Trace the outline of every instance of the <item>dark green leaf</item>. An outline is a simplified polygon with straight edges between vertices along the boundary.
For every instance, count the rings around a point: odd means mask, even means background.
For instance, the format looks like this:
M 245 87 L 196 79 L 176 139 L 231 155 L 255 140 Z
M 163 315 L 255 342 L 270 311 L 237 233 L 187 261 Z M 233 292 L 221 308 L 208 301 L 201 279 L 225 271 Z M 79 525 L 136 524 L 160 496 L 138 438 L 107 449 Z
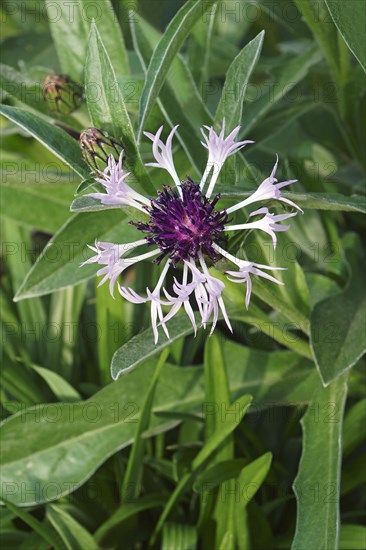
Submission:
M 360 63 L 366 72 L 366 35 L 365 31 L 366 19 L 366 3 L 362 0 L 343 1 L 341 0 L 324 0 L 334 21 L 338 29 L 348 46 Z
M 217 0 L 188 0 L 176 14 L 170 22 L 154 52 L 149 65 L 146 76 L 145 85 L 141 96 L 140 109 L 139 129 L 138 134 L 140 139 L 154 102 L 158 96 L 172 62 L 182 46 L 185 39 L 192 30 L 192 27 L 199 17 L 204 17 L 205 13 Z
M 5 105 L 0 105 L 0 113 L 18 125 L 25 130 L 39 141 L 66 164 L 72 168 L 77 173 L 84 178 L 89 175 L 89 170 L 83 160 L 81 151 L 77 141 L 71 138 L 66 132 L 44 120 L 40 116 L 22 109 Z

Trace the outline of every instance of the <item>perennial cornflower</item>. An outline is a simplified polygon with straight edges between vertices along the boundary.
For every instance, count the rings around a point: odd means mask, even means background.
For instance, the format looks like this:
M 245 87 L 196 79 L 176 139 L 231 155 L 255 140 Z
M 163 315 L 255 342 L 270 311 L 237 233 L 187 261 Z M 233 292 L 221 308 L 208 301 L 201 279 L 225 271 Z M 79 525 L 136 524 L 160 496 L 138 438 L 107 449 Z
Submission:
M 297 180 L 278 182 L 276 178 L 278 157 L 271 173 L 249 197 L 225 210 L 218 209 L 220 194 L 212 195 L 221 170 L 227 158 L 236 153 L 253 141 L 235 141 L 240 129 L 239 125 L 226 138 L 224 123 L 218 135 L 213 128 L 205 126 L 201 130 L 204 140 L 202 144 L 208 151 L 208 161 L 200 183 L 195 183 L 188 177 L 181 181 L 175 169 L 172 151 L 173 138 L 178 127 L 173 127 L 165 144 L 161 138 L 163 126 L 154 134 L 145 131 L 145 136 L 152 141 L 152 150 L 155 161 L 146 165 L 166 170 L 173 181 L 173 185 L 165 185 L 156 198 L 147 198 L 132 189 L 127 182 L 129 174 L 123 167 L 123 150 L 118 161 L 111 154 L 104 171 L 100 171 L 96 181 L 104 187 L 104 191 L 88 195 L 99 200 L 103 205 L 119 207 L 130 206 L 148 215 L 148 220 L 131 222 L 145 237 L 134 242 L 119 244 L 97 242 L 91 248 L 96 254 L 82 264 L 96 263 L 102 266 L 96 274 L 103 276 L 100 285 L 109 280 L 110 293 L 113 297 L 116 284 L 119 292 L 125 299 L 135 304 L 150 303 L 152 327 L 156 344 L 160 326 L 169 338 L 167 324 L 183 307 L 191 322 L 196 334 L 197 326 L 194 308 L 198 310 L 202 326 L 212 323 L 211 334 L 215 328 L 220 312 L 228 328 L 232 330 L 223 299 L 224 282 L 210 274 L 207 262 L 215 263 L 221 256 L 238 269 L 225 272 L 230 281 L 246 284 L 246 308 L 249 307 L 252 285 L 251 276 L 263 277 L 277 284 L 284 284 L 266 271 L 277 271 L 285 268 L 258 264 L 237 258 L 222 247 L 224 233 L 233 231 L 258 229 L 270 235 L 275 248 L 277 241 L 276 233 L 288 230 L 289 226 L 280 223 L 294 216 L 296 212 L 277 214 L 270 212 L 267 207 L 262 207 L 251 212 L 248 223 L 231 224 L 230 215 L 237 210 L 264 201 L 276 201 L 288 204 L 296 209 L 302 211 L 295 203 L 282 196 L 281 189 Z M 117 280 L 127 267 L 147 259 L 164 266 L 155 288 L 146 288 L 146 295 L 142 296 L 131 288 L 127 288 Z M 168 290 L 163 286 L 169 269 L 175 270 L 182 265 L 182 277 L 180 281 L 174 273 L 172 289 Z M 141 254 L 130 253 L 136 249 L 144 249 Z

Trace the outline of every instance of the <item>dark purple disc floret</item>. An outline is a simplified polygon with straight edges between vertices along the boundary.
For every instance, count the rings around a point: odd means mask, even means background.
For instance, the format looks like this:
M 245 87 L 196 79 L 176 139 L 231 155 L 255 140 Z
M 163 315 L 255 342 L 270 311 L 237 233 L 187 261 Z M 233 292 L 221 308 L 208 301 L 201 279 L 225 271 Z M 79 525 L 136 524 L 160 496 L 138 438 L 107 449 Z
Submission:
M 219 212 L 214 208 L 221 195 L 216 195 L 211 201 L 202 193 L 199 187 L 189 177 L 185 182 L 181 182 L 182 199 L 177 190 L 167 186 L 158 194 L 158 198 L 151 200 L 151 207 L 146 209 L 151 217 L 149 223 L 139 222 L 130 222 L 142 231 L 147 233 L 147 240 L 149 245 L 157 245 L 162 252 L 155 261 L 159 264 L 164 257 L 169 256 L 174 265 L 179 261 L 197 257 L 200 251 L 210 257 L 214 261 L 218 260 L 212 244 L 218 240 L 228 220 L 228 216 L 225 210 Z

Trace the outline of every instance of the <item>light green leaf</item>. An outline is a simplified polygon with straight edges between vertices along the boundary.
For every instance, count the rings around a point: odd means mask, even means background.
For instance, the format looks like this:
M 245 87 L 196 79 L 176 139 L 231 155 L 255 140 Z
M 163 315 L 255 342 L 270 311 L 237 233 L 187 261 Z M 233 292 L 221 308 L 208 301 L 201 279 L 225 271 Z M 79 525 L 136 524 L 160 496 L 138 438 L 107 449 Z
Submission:
M 63 545 L 62 545 L 53 529 L 48 525 L 46 525 L 42 522 L 35 518 L 32 514 L 25 510 L 19 508 L 10 502 L 3 498 L 5 505 L 19 518 L 27 525 L 40 535 L 50 546 L 56 550 L 63 550 Z
M 324 0 L 327 6 L 334 22 L 349 48 L 362 66 L 366 72 L 366 35 L 365 31 L 366 19 L 366 3 L 362 0 L 353 0 L 349 1 L 335 0 Z
M 2 184 L 0 190 L 3 203 L 8 206 L 1 211 L 1 216 L 5 218 L 9 218 L 20 224 L 43 231 L 53 233 L 59 229 L 67 220 L 70 216 L 69 206 L 73 193 L 72 188 L 67 186 L 66 181 L 65 184 L 57 184 L 51 185 L 39 184 L 29 185 L 6 185 Z M 56 193 L 60 191 L 63 193 Z
M 224 85 L 214 119 L 215 123 L 217 127 L 225 121 L 226 131 L 228 135 L 234 128 L 241 124 L 242 118 L 244 100 L 249 80 L 257 62 L 261 51 L 264 38 L 264 31 L 261 31 L 252 41 L 248 43 L 234 59 L 227 72 Z M 243 155 L 240 153 L 227 159 L 225 169 L 235 185 L 239 182 L 240 174 L 249 172 L 254 180 L 255 178 L 254 173 L 245 159 L 245 151 Z
M 217 431 L 221 428 L 222 423 L 226 420 L 227 411 L 233 412 L 230 403 L 230 394 L 227 369 L 219 339 L 216 335 L 212 335 L 206 342 L 204 353 L 205 395 L 205 437 L 206 441 Z M 220 488 L 224 494 L 228 494 L 228 498 L 224 503 L 220 498 L 216 499 L 213 494 L 206 498 L 201 498 L 201 515 L 199 523 L 201 529 L 204 529 L 204 522 L 205 510 L 210 508 L 210 501 L 214 501 L 214 515 L 216 524 L 215 541 L 220 541 L 228 531 L 233 538 L 232 548 L 235 546 L 234 521 L 232 512 L 235 507 L 234 480 L 228 480 L 223 482 Z M 234 459 L 234 441 L 231 434 L 212 458 L 212 464 L 219 464 L 226 460 Z
M 353 525 L 349 524 L 341 525 L 340 533 L 339 546 L 339 550 L 364 550 L 366 545 L 366 527 L 356 524 Z
M 240 510 L 242 511 L 255 496 L 266 477 L 270 469 L 272 458 L 272 453 L 268 452 L 258 458 L 243 468 L 238 479 L 239 486 L 242 497 L 241 506 L 238 507 L 238 513 L 237 518 L 238 522 L 237 527 L 240 527 Z
M 163 531 L 162 545 L 161 548 L 163 550 L 196 550 L 197 546 L 197 532 L 195 527 L 190 525 L 184 524 L 180 524 L 167 522 L 164 526 Z
M 47 513 L 47 517 L 54 528 L 58 533 L 64 543 L 67 550 L 98 550 L 98 547 L 92 535 L 69 514 L 61 506 L 55 505 L 48 505 L 46 509 Z
M 272 453 L 266 453 L 243 468 L 238 479 L 238 489 L 240 496 L 235 508 L 235 528 L 237 536 L 239 550 L 247 550 L 250 537 L 248 516 L 247 515 L 247 506 L 261 486 L 269 471 L 271 465 L 272 457 Z
M 25 130 L 39 141 L 48 149 L 83 178 L 89 176 L 89 170 L 82 158 L 82 153 L 77 141 L 72 138 L 64 131 L 52 125 L 39 116 L 28 111 L 19 108 L 6 105 L 0 105 L 0 113 L 12 121 Z
M 320 388 L 315 392 L 311 403 L 302 421 L 303 433 L 303 449 L 298 472 L 294 485 L 294 490 L 297 500 L 297 520 L 296 531 L 291 550 L 302 550 L 306 548 L 316 548 L 320 550 L 327 550 L 331 548 L 338 548 L 340 521 L 339 503 L 340 493 L 340 479 L 342 444 L 342 428 L 344 408 L 347 392 L 347 374 L 339 378 L 326 388 Z
M 140 139 L 150 112 L 164 82 L 172 62 L 182 46 L 185 39 L 192 30 L 193 24 L 197 21 L 200 16 L 204 17 L 207 10 L 214 4 L 216 0 L 188 0 L 176 14 L 170 22 L 154 52 L 147 70 L 145 85 L 141 95 L 138 137 Z
M 220 404 L 220 406 L 230 405 L 230 395 L 227 376 L 224 359 L 219 339 L 216 335 L 212 335 L 207 341 L 205 347 L 204 359 L 205 377 L 206 403 L 210 401 L 215 404 Z M 212 414 L 207 414 L 205 420 L 206 438 L 211 436 L 219 427 L 222 422 L 221 411 L 216 411 Z M 234 458 L 231 451 L 228 454 L 226 448 L 222 458 L 221 453 L 215 459 L 216 463 L 220 458 L 229 459 Z
M 126 163 L 137 182 L 146 193 L 154 193 L 154 188 L 143 164 L 138 150 L 132 125 L 114 70 L 95 23 L 91 27 L 85 73 L 86 84 L 91 89 L 87 96 L 88 109 L 94 126 L 108 132 L 117 139 L 121 139 L 126 153 Z M 98 98 L 94 97 L 97 91 Z
M 215 4 L 214 4 L 207 17 L 208 18 L 200 18 L 194 26 L 188 43 L 187 54 L 188 63 L 193 77 L 194 78 L 198 88 L 202 89 L 203 84 L 209 81 L 209 64 L 215 26 L 217 16 L 221 7 L 221 0 Z
M 364 280 L 364 259 L 360 243 L 356 235 L 348 234 L 345 238 L 344 244 L 348 260 L 350 264 L 352 274 L 345 290 L 317 303 L 311 314 L 311 343 L 317 368 L 324 384 L 327 385 L 355 364 L 364 353 L 366 349 L 365 319 L 366 295 Z
M 72 386 L 63 378 L 59 374 L 48 369 L 31 363 L 29 366 L 39 374 L 46 382 L 59 401 L 72 402 L 79 401 L 81 397 L 77 390 Z

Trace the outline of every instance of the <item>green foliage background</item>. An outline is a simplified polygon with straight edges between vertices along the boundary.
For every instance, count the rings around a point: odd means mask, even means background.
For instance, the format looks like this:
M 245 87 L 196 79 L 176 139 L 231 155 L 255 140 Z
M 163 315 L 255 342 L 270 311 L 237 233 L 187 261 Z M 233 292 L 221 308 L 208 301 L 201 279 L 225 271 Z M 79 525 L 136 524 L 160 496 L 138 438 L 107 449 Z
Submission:
M 366 86 L 365 3 L 361 0 L 187 0 L 73 0 L 13 0 L 2 4 L 2 62 L 0 71 L 2 144 L 2 363 L 1 394 L 2 433 L 1 530 L 3 548 L 108 549 L 297 549 L 365 549 L 364 386 L 365 316 L 364 254 Z M 242 135 L 257 142 L 228 163 L 218 185 L 224 202 L 247 196 L 271 170 L 277 152 L 283 177 L 300 179 L 289 196 L 304 208 L 270 258 L 268 240 L 251 235 L 244 243 L 240 234 L 229 243 L 234 250 L 247 250 L 253 260 L 287 267 L 282 288 L 255 280 L 249 312 L 244 308 L 244 289 L 229 283 L 224 293 L 235 334 L 229 335 L 221 324 L 212 338 L 201 332 L 194 339 L 189 321 L 181 315 L 171 324 L 171 338 L 154 345 L 147 310 L 110 297 L 107 287 L 96 290 L 95 266 L 78 267 L 87 254 L 87 244 L 96 240 L 125 242 L 135 234 L 124 211 L 100 209 L 83 196 L 90 176 L 75 137 L 87 126 L 96 126 L 123 140 L 137 189 L 151 195 L 164 184 L 160 171 L 146 171 L 149 147 L 141 132 L 180 124 L 175 155 L 178 171 L 198 179 L 207 158 L 199 144 L 201 124 L 220 124 L 224 117 L 229 130 L 241 123 Z M 66 73 L 85 87 L 85 103 L 67 116 L 51 110 L 42 97 L 42 81 L 49 72 Z M 137 266 L 128 276 L 139 291 L 158 278 L 158 267 Z M 218 278 L 226 267 L 218 263 L 213 271 Z

